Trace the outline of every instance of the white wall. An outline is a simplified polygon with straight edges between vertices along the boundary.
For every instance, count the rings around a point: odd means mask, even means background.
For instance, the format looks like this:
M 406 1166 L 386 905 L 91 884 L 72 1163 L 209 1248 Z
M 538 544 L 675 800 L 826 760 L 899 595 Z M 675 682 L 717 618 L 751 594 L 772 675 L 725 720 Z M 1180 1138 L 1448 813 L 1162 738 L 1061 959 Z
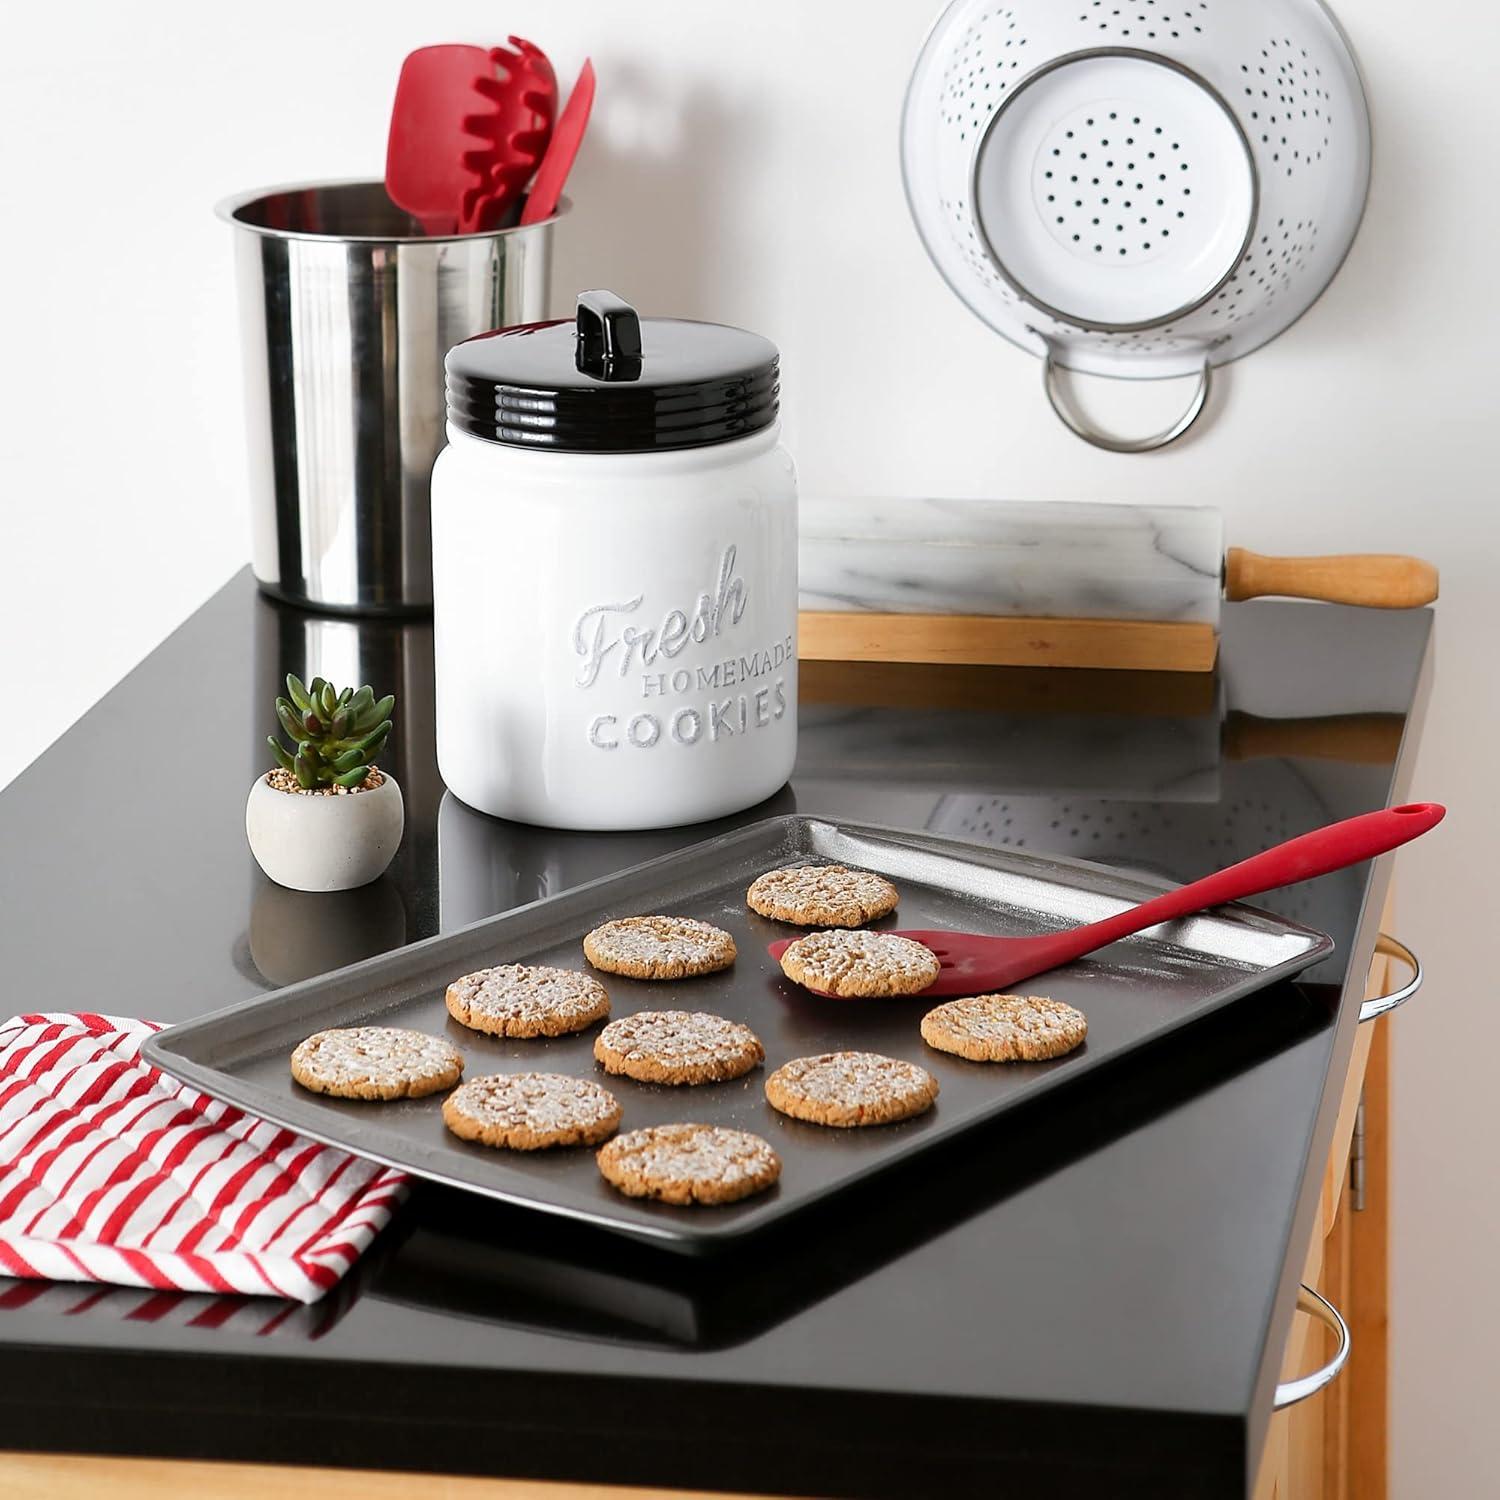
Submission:
M 1500 1008 L 1491 997 L 1492 776 L 1500 723 L 1494 692 L 1497 410 L 1495 346 L 1497 10 L 1479 0 L 1346 0 L 1342 15 L 1365 64 L 1378 130 L 1371 211 L 1350 261 L 1320 305 L 1282 340 L 1228 372 L 1210 431 L 1154 459 L 1111 457 L 1082 446 L 1044 413 L 1035 361 L 997 340 L 955 300 L 926 261 L 903 208 L 895 145 L 899 99 L 934 0 L 762 0 L 753 7 L 690 0 L 457 3 L 46 4 L 0 11 L 0 561 L 0 685 L 8 704 L 0 777 L 3 784 L 246 558 L 247 536 L 228 235 L 210 209 L 229 190 L 290 179 L 379 172 L 390 89 L 403 52 L 430 40 L 497 40 L 509 28 L 544 43 L 568 79 L 589 51 L 602 81 L 596 122 L 572 188 L 581 206 L 563 232 L 556 290 L 606 283 L 651 310 L 711 317 L 763 329 L 783 345 L 789 433 L 807 491 L 1148 499 L 1219 503 L 1237 541 L 1271 550 L 1395 549 L 1425 552 L 1444 570 L 1439 676 L 1416 789 L 1453 807 L 1442 835 L 1400 857 L 1401 933 L 1428 958 L 1431 989 L 1396 1025 L 1395 1495 L 1464 1497 L 1500 1492 L 1494 1341 L 1500 1326 L 1500 1193 L 1495 1186 L 1491 1080 L 1500 1051 Z

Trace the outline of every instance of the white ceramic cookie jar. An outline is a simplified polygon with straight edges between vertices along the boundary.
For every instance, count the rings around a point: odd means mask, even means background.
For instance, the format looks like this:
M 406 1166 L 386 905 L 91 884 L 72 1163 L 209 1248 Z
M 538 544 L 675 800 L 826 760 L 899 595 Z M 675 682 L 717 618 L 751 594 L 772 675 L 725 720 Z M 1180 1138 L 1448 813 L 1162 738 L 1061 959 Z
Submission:
M 485 813 L 544 826 L 599 830 L 661 828 L 727 815 L 771 796 L 789 777 L 796 752 L 797 505 L 793 464 L 778 438 L 779 358 L 774 344 L 742 329 L 676 319 L 645 318 L 607 291 L 580 295 L 576 319 L 500 330 L 457 345 L 447 356 L 448 442 L 432 476 L 438 761 L 453 794 Z

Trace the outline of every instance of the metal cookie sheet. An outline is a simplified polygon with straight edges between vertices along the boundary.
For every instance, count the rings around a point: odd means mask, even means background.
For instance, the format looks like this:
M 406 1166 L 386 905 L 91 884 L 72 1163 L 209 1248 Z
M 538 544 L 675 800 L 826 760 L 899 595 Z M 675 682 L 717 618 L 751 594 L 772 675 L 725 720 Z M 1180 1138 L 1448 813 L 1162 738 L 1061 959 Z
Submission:
M 277 1124 L 428 1178 L 694 1252 L 735 1240 L 1040 1093 L 1080 1081 L 1101 1066 L 1325 956 L 1334 945 L 1326 935 L 1247 907 L 1225 907 L 1129 939 L 1026 987 L 1082 1008 L 1091 1025 L 1085 1046 L 1067 1058 L 1041 1064 L 986 1066 L 927 1049 L 917 1027 L 930 1003 L 918 998 L 845 1002 L 813 996 L 784 979 L 765 946 L 794 930 L 750 913 L 743 900 L 754 876 L 790 862 L 840 862 L 883 873 L 902 890 L 901 909 L 877 927 L 945 928 L 1019 935 L 1090 921 L 1157 894 L 1166 886 L 1098 865 L 972 845 L 935 836 L 791 816 L 758 823 L 544 900 L 166 1030 L 147 1043 L 146 1057 L 165 1072 Z M 503 1152 L 459 1140 L 443 1128 L 439 1096 L 380 1104 L 338 1100 L 304 1091 L 289 1076 L 289 1054 L 316 1029 L 361 1024 L 397 1025 L 449 1036 L 465 1054 L 465 1077 L 500 1071 L 547 1070 L 601 1078 L 623 1103 L 623 1129 L 686 1119 L 752 1130 L 769 1139 L 784 1160 L 783 1178 L 770 1192 L 722 1208 L 683 1208 L 624 1198 L 600 1178 L 590 1150 Z M 607 918 L 655 912 L 695 916 L 730 930 L 740 950 L 737 964 L 724 973 L 666 984 L 604 976 L 616 1016 L 655 1008 L 707 1009 L 749 1024 L 766 1044 L 767 1066 L 726 1084 L 678 1089 L 605 1076 L 591 1057 L 597 1027 L 573 1037 L 527 1040 L 493 1038 L 464 1029 L 447 1015 L 443 992 L 453 978 L 480 967 L 509 961 L 583 968 L 581 937 Z M 768 1071 L 794 1057 L 841 1049 L 870 1050 L 919 1062 L 938 1078 L 942 1090 L 934 1110 L 915 1120 L 869 1129 L 833 1130 L 787 1119 L 767 1105 L 762 1087 Z

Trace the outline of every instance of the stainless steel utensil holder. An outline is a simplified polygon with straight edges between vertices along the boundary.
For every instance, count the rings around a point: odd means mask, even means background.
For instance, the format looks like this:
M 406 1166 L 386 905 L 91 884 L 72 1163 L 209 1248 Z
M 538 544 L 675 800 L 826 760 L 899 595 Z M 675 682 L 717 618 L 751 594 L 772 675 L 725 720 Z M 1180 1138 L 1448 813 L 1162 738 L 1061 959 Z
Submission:
M 546 222 L 480 234 L 432 238 L 388 199 L 381 183 L 351 180 L 248 192 L 219 204 L 218 212 L 235 231 L 252 515 L 252 564 L 261 588 L 274 597 L 316 609 L 363 614 L 423 612 L 431 608 L 429 480 L 433 462 L 445 443 L 444 356 L 451 346 L 476 333 L 546 317 L 553 227 L 568 205 Z

